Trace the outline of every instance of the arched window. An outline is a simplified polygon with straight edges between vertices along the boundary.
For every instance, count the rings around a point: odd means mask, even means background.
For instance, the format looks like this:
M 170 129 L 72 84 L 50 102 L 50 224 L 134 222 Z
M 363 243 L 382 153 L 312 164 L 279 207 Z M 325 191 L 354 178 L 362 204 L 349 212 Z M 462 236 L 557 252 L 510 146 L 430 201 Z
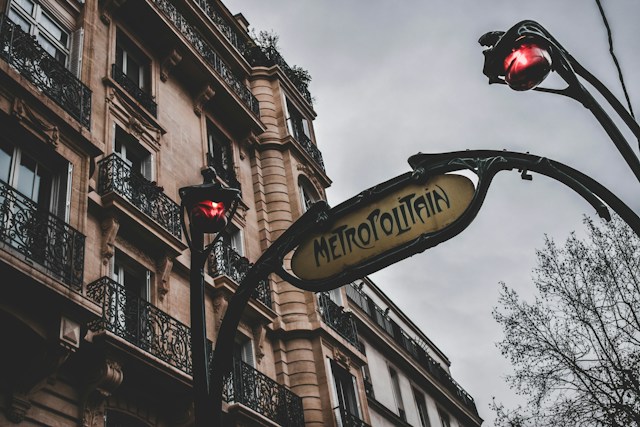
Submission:
M 312 184 L 304 177 L 299 177 L 299 188 L 301 208 L 303 213 L 307 211 L 314 203 L 320 200 L 320 199 Z

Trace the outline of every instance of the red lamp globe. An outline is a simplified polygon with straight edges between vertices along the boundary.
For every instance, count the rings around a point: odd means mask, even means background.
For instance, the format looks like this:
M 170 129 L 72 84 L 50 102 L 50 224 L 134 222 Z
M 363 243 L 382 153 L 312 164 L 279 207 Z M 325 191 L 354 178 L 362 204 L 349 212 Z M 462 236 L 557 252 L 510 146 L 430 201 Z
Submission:
M 209 200 L 204 200 L 196 203 L 190 210 L 190 220 L 192 224 L 204 233 L 217 233 L 225 227 L 227 223 L 226 212 L 226 208 L 224 202 L 216 202 Z
M 504 70 L 505 82 L 513 89 L 517 91 L 523 91 L 532 89 L 539 85 L 547 76 L 551 70 L 552 62 L 550 54 L 548 50 L 526 38 L 517 40 L 514 47 L 504 60 Z

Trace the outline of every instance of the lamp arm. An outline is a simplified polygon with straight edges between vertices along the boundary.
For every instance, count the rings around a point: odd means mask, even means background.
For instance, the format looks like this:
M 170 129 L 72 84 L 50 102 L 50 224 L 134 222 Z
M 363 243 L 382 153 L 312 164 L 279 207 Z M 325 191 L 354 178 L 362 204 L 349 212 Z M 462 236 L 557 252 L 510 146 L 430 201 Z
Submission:
M 640 126 L 630 113 L 602 82 L 580 64 L 573 57 L 569 56 L 568 60 L 570 61 L 576 73 L 586 80 L 591 85 L 603 96 L 624 122 L 633 133 L 638 140 L 640 146 Z

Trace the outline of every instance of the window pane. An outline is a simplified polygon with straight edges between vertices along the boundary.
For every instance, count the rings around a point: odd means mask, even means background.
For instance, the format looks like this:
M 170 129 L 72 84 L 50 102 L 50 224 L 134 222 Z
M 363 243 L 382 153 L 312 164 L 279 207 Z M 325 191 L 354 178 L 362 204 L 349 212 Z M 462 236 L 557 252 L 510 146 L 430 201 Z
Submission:
M 37 162 L 23 153 L 21 160 L 18 173 L 18 181 L 16 187 L 18 191 L 37 202 L 37 191 L 34 191 L 34 184 L 36 180 L 36 174 Z
M 63 47 L 67 47 L 68 39 L 69 37 L 67 33 L 44 12 L 43 12 L 39 23 L 43 30 L 47 32 L 53 39 L 61 43 Z
M 12 9 L 10 9 L 9 14 L 9 18 L 15 23 L 24 31 L 28 33 L 30 33 L 31 24 L 25 19 Z
M 38 42 L 44 49 L 48 53 L 63 65 L 65 65 L 67 56 L 65 52 L 57 47 L 54 43 L 51 42 L 48 38 L 41 34 L 38 34 Z
M 9 183 L 9 177 L 13 147 L 9 144 L 3 141 L 0 141 L 0 180 L 4 181 L 5 183 Z
M 28 0 L 14 0 L 12 3 L 17 5 L 23 9 L 27 14 L 32 15 L 34 10 L 34 4 L 32 1 Z

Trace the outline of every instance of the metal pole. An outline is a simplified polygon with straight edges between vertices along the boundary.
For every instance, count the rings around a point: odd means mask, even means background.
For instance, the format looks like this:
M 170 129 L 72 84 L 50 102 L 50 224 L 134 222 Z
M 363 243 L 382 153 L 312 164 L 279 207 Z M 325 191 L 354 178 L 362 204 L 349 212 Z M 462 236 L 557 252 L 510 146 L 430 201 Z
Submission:
M 191 347 L 193 388 L 194 400 L 194 418 L 196 427 L 213 427 L 213 413 L 208 406 L 209 379 L 208 374 L 208 359 L 206 349 L 206 334 L 204 292 L 204 233 L 191 226 L 191 258 L 190 279 Z

